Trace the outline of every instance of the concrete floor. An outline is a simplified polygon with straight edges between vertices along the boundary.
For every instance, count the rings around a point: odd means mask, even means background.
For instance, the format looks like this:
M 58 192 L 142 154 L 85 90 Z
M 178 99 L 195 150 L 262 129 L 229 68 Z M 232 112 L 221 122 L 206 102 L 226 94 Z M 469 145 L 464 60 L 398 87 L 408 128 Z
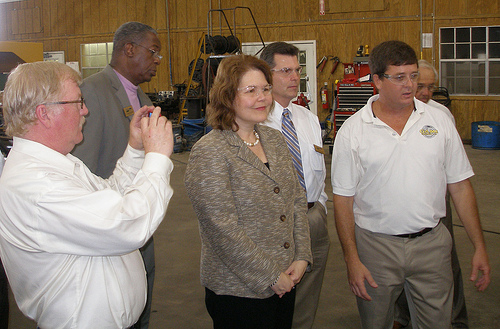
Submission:
M 153 309 L 150 328 L 167 328 L 178 329 L 211 328 L 211 322 L 204 305 L 204 291 L 199 282 L 199 269 L 200 243 L 197 220 L 185 191 L 183 177 L 190 152 L 175 153 L 172 157 L 175 167 L 172 176 L 172 185 L 175 191 L 166 217 L 155 234 L 156 256 L 156 279 L 154 289 Z M 472 180 L 477 196 L 484 233 L 488 248 L 492 270 L 492 282 L 487 290 L 482 293 L 477 292 L 468 280 L 472 251 L 472 247 L 458 218 L 454 216 L 456 242 L 464 276 L 466 301 L 469 314 L 470 328 L 479 329 L 487 329 L 500 328 L 500 259 L 498 255 L 500 244 L 500 151 L 472 149 L 469 144 L 465 146 L 476 175 Z M 361 328 L 354 295 L 349 290 L 346 278 L 346 270 L 334 224 L 332 203 L 329 199 L 328 206 L 330 235 L 332 243 L 319 306 L 314 329 L 326 328 L 355 329 Z M 36 328 L 34 322 L 24 317 L 11 299 L 10 329 Z M 327 155 L 327 193 L 331 198 L 330 172 L 331 155 Z

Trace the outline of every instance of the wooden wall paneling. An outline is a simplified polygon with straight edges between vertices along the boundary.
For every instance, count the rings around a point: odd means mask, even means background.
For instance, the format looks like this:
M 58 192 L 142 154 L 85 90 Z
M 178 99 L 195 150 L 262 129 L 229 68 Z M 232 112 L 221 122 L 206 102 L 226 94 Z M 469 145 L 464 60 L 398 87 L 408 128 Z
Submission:
M 30 34 L 30 36 L 31 38 L 31 34 L 34 32 L 33 25 L 33 1 L 31 0 L 27 1 L 25 1 L 25 9 L 26 29 L 26 33 Z
M 317 21 L 319 20 L 321 16 L 319 14 L 319 0 L 315 0 L 311 1 L 308 1 L 304 3 L 306 11 L 306 21 L 310 22 L 313 21 Z
M 469 106 L 468 102 L 452 100 L 451 107 L 451 111 L 455 118 L 456 122 L 456 126 L 458 131 L 460 135 L 463 139 L 470 139 L 470 122 L 472 122 L 471 112 L 467 110 Z M 469 133 L 466 132 L 469 131 Z
M 157 1 L 156 5 L 158 13 L 157 16 L 157 28 L 160 30 L 167 30 L 169 27 L 172 28 L 172 22 L 175 12 L 172 12 L 173 8 L 173 1 L 163 0 L 159 1 Z M 168 9 L 167 7 L 168 4 Z
M 66 59 L 66 61 L 70 62 L 74 62 L 76 61 L 80 62 L 79 53 L 79 44 L 76 43 L 76 39 L 74 38 L 68 38 L 67 41 L 67 47 L 65 55 Z
M 43 22 L 42 18 L 43 16 L 43 1 L 41 0 L 35 0 L 34 3 L 33 21 L 34 31 L 33 38 L 35 39 L 43 37 Z
M 252 4 L 247 6 L 250 8 L 255 20 L 257 23 L 262 22 L 268 13 L 277 13 L 277 5 L 278 1 L 270 1 L 266 3 L 264 3 L 261 5 L 256 5 Z M 252 25 L 250 26 L 254 26 L 250 13 L 247 14 L 247 18 L 246 20 Z M 287 8 L 283 8 L 282 13 L 279 13 L 283 15 Z M 276 17 L 275 15 L 275 20 L 280 18 Z M 285 6 L 288 7 L 290 6 Z
M 383 0 L 369 0 L 369 10 L 372 11 L 383 11 L 385 8 L 385 1 Z
M 48 40 L 44 40 L 45 41 L 42 41 L 43 45 L 43 49 L 44 53 L 46 51 L 50 51 L 48 50 L 50 46 L 50 41 Z
M 279 29 L 280 31 L 280 39 L 282 39 L 278 41 L 283 41 L 292 40 L 293 36 L 293 27 L 291 26 L 286 26 Z M 266 41 L 265 39 L 264 41 Z
M 138 0 L 137 3 L 138 12 L 140 13 L 141 17 L 139 21 L 149 25 L 155 28 L 157 25 L 157 15 L 159 14 L 156 10 L 156 0 Z M 142 5 L 145 3 L 145 6 Z M 141 10 L 138 9 L 141 8 Z
M 225 11 L 229 22 L 232 28 L 235 24 L 238 26 L 243 26 L 250 25 L 251 19 L 247 9 L 238 8 L 234 12 L 230 10 L 231 11 Z M 257 5 L 257 1 L 249 3 L 242 0 L 234 0 L 232 4 L 226 8 L 245 7 L 249 7 L 253 11 Z M 259 5 L 263 5 L 260 2 Z
M 420 14 L 420 1 L 393 0 L 387 2 L 386 13 L 383 17 L 412 17 Z
M 128 21 L 137 21 L 136 14 L 136 0 L 126 0 L 126 16 L 122 18 L 124 19 L 122 23 L 122 24 Z
M 197 6 L 198 8 L 198 3 L 195 2 L 190 0 L 187 0 L 185 6 L 186 23 L 185 27 L 190 28 L 188 29 L 193 29 L 198 27 L 198 11 Z
M 403 22 L 401 25 L 403 29 L 403 36 L 404 36 L 402 41 L 404 41 L 410 45 L 414 49 L 417 54 L 417 57 L 421 56 L 420 55 L 420 46 L 421 42 L 420 29 L 420 22 L 418 21 L 410 21 L 405 24 Z
M 8 37 L 7 28 L 8 25 L 4 23 L 6 23 L 8 19 L 7 16 L 7 8 L 6 4 L 0 4 L 0 22 L 5 22 L 2 24 L 0 24 L 0 40 L 5 41 L 6 41 Z
M 167 33 L 159 33 L 158 36 L 162 46 L 162 50 L 161 52 L 162 56 L 164 56 L 157 71 L 158 81 L 159 90 L 170 90 L 167 87 L 169 83 L 168 80 L 169 73 L 169 69 L 168 67 L 169 62 L 167 39 L 168 38 Z
M 127 18 L 127 11 L 126 4 L 125 6 L 123 2 L 124 1 L 116 0 L 116 20 L 114 28 L 112 30 L 113 35 L 115 31 L 124 23 L 128 21 Z
M 447 2 L 443 1 L 443 2 L 440 1 L 439 5 L 440 6 L 436 5 L 436 11 L 439 15 L 440 16 L 453 16 L 462 15 L 466 14 L 465 9 L 467 6 L 467 0 L 456 0 L 454 1 Z
M 99 1 L 99 18 L 100 16 L 99 25 L 99 33 L 105 33 L 110 31 L 109 27 L 110 19 L 110 15 L 113 15 L 110 12 L 109 4 L 109 0 L 101 0 L 103 1 Z
M 305 5 L 306 2 L 302 0 L 293 0 L 291 1 L 292 5 L 292 8 L 294 8 L 290 17 L 282 17 L 280 21 L 283 22 L 303 22 L 307 21 L 308 16 L 306 12 Z M 288 4 L 284 0 L 282 4 L 283 6 L 288 5 L 290 5 L 290 1 Z M 313 0 L 315 3 L 319 4 L 319 0 Z
M 57 7 L 56 14 L 53 18 L 54 20 L 55 18 L 54 23 L 57 27 L 57 32 L 58 30 L 57 36 L 63 36 L 67 34 L 66 29 L 67 29 L 66 20 L 67 22 L 69 16 L 68 15 L 66 11 L 66 5 L 67 5 L 66 1 L 56 1 Z
M 10 30 L 13 36 L 18 36 L 20 32 L 19 24 L 18 9 L 16 8 L 10 8 L 9 13 L 11 23 L 10 28 Z
M 145 24 L 152 25 L 154 25 L 154 22 L 149 21 L 149 24 L 148 23 L 148 8 L 150 12 L 150 6 L 151 0 L 135 0 L 134 6 L 135 12 L 135 18 L 134 20 Z
M 107 0 L 108 24 L 107 22 L 106 32 L 114 33 L 116 30 L 120 25 L 118 21 L 119 20 L 118 11 L 118 7 L 122 7 L 122 5 L 117 1 L 119 0 Z
M 498 101 L 482 101 L 484 110 L 482 120 L 487 121 L 497 121 L 500 117 L 500 106 Z M 475 102 L 474 107 L 475 109 L 480 108 L 481 108 L 480 103 L 482 102 L 478 100 L 478 101 Z
M 81 3 L 81 1 L 75 0 L 67 0 L 66 5 L 66 15 L 67 15 L 64 21 L 66 26 L 67 26 L 66 31 L 66 35 L 73 36 L 76 34 L 77 28 L 77 20 L 81 20 L 80 13 L 80 12 L 77 7 L 78 3 L 82 4 Z
M 22 34 L 28 34 L 29 32 L 27 28 L 27 14 L 28 10 L 27 7 L 27 1 L 23 1 L 19 3 L 18 11 L 19 27 L 19 33 Z M 22 36 L 23 38 L 27 36 Z
M 353 12 L 355 9 L 355 1 L 349 0 L 342 0 L 341 2 L 340 0 L 342 11 L 345 12 Z
M 265 26 L 267 27 L 261 29 L 261 33 L 265 42 L 273 42 L 278 41 L 282 41 L 284 40 L 280 40 L 279 31 L 279 29 L 274 28 L 274 29 L 268 26 Z
M 41 26 L 42 30 L 38 37 L 38 38 L 42 39 L 48 37 L 50 37 L 51 33 L 50 28 L 50 4 L 49 0 L 37 0 L 40 7 L 40 18 Z
M 74 1 L 73 4 L 73 9 L 74 31 L 74 35 L 82 35 L 84 32 L 83 25 L 83 21 L 87 18 L 84 16 L 83 5 L 82 1 Z
M 91 9 L 92 5 L 91 1 L 82 1 L 82 23 L 81 30 L 83 35 L 91 35 L 92 33 L 92 26 Z
M 187 28 L 188 24 L 188 14 L 187 9 L 188 11 L 188 2 L 190 2 L 190 0 L 176 0 L 177 4 L 177 9 L 175 13 L 177 17 L 177 28 L 181 29 L 183 28 Z
M 91 32 L 91 34 L 97 34 L 101 33 L 100 28 L 100 22 L 102 13 L 100 13 L 99 8 L 99 4 L 100 0 L 90 0 L 91 6 L 89 11 L 87 15 L 87 19 L 90 20 Z
M 193 6 L 192 10 L 192 15 L 190 15 L 194 21 L 195 19 L 196 21 L 195 28 L 196 28 L 202 31 L 207 31 L 207 15 L 210 7 L 208 1 L 204 1 L 200 3 L 199 3 L 195 6 Z
M 179 74 L 178 75 L 179 67 L 178 69 L 179 61 L 179 46 L 174 46 L 176 45 L 183 44 L 181 43 L 180 42 L 180 33 L 175 32 L 171 32 L 171 66 L 170 68 L 170 64 L 167 60 L 164 64 L 161 65 L 166 65 L 168 66 L 168 70 L 171 70 L 173 84 L 175 84 L 179 82 L 178 78 Z
M 17 8 L 16 11 L 18 23 L 18 34 L 20 34 L 21 35 L 26 33 L 26 10 L 22 8 Z
M 59 35 L 58 31 L 57 18 L 57 2 L 55 1 L 48 1 L 48 5 L 47 10 L 48 14 L 47 19 L 44 24 L 45 28 L 49 27 L 48 28 L 47 35 L 46 33 L 45 37 L 52 37 L 57 36 Z
M 297 25 L 299 24 L 295 25 L 294 24 L 292 31 L 292 40 L 290 41 L 306 40 L 306 27 L 302 25 Z
M 167 29 L 167 21 L 166 0 L 158 0 L 154 2 L 154 3 L 155 19 L 155 29 L 163 31 Z

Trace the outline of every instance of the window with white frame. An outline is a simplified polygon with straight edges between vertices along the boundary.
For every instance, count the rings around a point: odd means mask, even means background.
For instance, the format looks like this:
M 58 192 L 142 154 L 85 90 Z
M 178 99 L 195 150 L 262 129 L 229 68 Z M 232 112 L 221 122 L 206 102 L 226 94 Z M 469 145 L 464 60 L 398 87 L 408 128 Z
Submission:
M 476 27 L 458 27 L 440 28 L 440 76 L 441 86 L 446 87 L 451 95 L 500 95 L 500 26 L 478 26 Z
M 80 47 L 81 61 L 82 73 L 82 77 L 85 78 L 104 69 L 111 60 L 112 50 L 113 46 L 113 42 L 108 42 L 106 43 L 97 43 L 81 44 Z

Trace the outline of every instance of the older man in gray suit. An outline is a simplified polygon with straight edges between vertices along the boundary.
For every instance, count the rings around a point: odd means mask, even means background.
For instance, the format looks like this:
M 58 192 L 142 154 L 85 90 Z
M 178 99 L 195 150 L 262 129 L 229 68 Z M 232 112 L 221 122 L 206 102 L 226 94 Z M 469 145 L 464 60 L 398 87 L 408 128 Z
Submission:
M 156 31 L 149 26 L 138 22 L 127 22 L 118 28 L 113 38 L 113 50 L 111 62 L 104 70 L 85 79 L 80 87 L 89 113 L 85 126 L 83 142 L 76 146 L 72 153 L 83 161 L 93 173 L 104 178 L 109 177 L 113 172 L 116 162 L 122 155 L 127 145 L 129 133 L 129 124 L 134 112 L 144 105 L 152 105 L 151 101 L 138 85 L 142 83 L 151 81 L 162 58 L 159 54 L 161 45 Z M 147 274 L 148 286 L 148 295 L 146 307 L 136 327 L 141 328 L 148 328 L 151 306 L 155 267 L 153 237 L 141 249 Z

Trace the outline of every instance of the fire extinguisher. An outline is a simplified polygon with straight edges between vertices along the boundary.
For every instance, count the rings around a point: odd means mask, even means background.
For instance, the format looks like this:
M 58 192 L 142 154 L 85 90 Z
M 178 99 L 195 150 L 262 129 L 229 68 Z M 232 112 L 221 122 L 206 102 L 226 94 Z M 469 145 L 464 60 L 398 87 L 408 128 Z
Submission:
M 322 106 L 323 109 L 329 109 L 328 89 L 328 85 L 327 82 L 324 82 L 324 86 L 320 89 L 320 93 Z

